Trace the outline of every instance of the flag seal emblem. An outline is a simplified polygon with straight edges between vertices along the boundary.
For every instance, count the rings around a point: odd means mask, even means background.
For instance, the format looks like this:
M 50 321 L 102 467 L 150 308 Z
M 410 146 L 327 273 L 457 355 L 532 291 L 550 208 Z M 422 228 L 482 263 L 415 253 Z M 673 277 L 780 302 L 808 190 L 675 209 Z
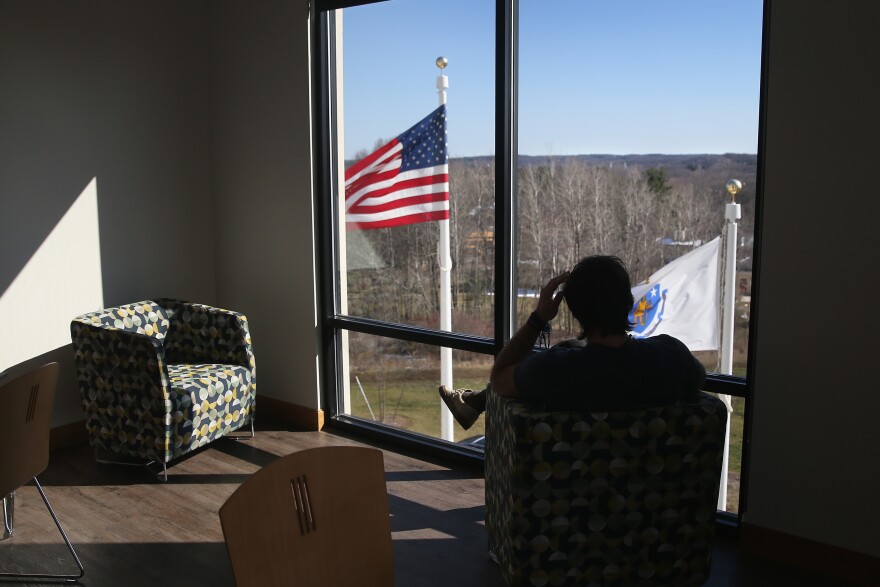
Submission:
M 642 296 L 634 305 L 629 315 L 630 322 L 634 324 L 632 335 L 639 338 L 651 336 L 663 321 L 666 304 L 668 289 L 663 289 L 658 282 Z

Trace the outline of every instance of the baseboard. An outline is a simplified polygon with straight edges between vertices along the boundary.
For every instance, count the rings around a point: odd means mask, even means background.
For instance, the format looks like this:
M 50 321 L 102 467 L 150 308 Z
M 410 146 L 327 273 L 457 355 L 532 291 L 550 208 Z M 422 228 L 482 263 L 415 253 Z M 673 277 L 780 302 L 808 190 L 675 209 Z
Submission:
M 265 415 L 269 419 L 278 420 L 296 427 L 308 430 L 321 431 L 324 426 L 324 411 L 307 408 L 281 400 L 264 396 L 257 396 L 257 419 Z
M 85 422 L 81 420 L 50 429 L 50 450 L 55 450 L 78 444 L 88 442 L 88 437 Z
M 845 580 L 859 585 L 876 586 L 877 577 L 880 577 L 880 558 L 761 527 L 743 523 L 741 527 L 741 544 L 744 550 L 750 554 L 820 574 Z

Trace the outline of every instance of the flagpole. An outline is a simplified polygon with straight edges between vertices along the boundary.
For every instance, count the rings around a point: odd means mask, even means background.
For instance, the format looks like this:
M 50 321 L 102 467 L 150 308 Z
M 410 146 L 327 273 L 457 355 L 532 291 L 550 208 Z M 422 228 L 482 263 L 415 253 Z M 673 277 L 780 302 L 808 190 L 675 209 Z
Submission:
M 731 202 L 725 206 L 725 225 L 726 237 L 724 253 L 724 270 L 722 274 L 722 320 L 720 362 L 720 373 L 729 375 L 733 374 L 733 358 L 736 266 L 737 248 L 737 222 L 741 217 L 741 206 L 735 202 L 735 196 L 742 188 L 742 182 L 731 178 L 724 187 L 731 196 Z M 731 395 L 720 394 L 719 398 L 725 403 L 728 409 L 728 415 L 722 464 L 718 503 L 718 509 L 726 512 L 730 430 L 730 421 L 732 414 Z
M 452 264 L 450 250 L 450 219 L 439 220 L 440 235 L 438 247 L 438 261 L 440 272 L 440 330 L 452 332 L 451 312 L 452 308 L 451 291 L 451 270 Z M 453 389 L 452 362 L 452 348 L 442 347 L 441 351 L 440 383 L 448 388 Z M 442 56 L 437 58 L 435 63 L 441 69 L 436 81 L 440 106 L 445 105 L 447 100 L 448 78 L 443 72 L 444 68 L 448 65 L 448 59 Z M 440 421 L 441 427 L 441 438 L 448 441 L 454 441 L 453 420 L 452 414 L 441 399 L 440 403 L 441 413 Z

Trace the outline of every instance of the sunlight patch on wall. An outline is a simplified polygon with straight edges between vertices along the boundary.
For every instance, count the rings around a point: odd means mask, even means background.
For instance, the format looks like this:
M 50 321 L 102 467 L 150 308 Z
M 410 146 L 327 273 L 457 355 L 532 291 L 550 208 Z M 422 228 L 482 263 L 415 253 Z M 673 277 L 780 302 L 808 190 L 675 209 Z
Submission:
M 97 179 L 93 178 L 29 260 L 0 298 L 0 322 L 3 326 L 4 336 L 0 338 L 0 372 L 7 368 L 70 343 L 70 320 L 77 315 L 103 307 L 103 300 L 97 196 Z

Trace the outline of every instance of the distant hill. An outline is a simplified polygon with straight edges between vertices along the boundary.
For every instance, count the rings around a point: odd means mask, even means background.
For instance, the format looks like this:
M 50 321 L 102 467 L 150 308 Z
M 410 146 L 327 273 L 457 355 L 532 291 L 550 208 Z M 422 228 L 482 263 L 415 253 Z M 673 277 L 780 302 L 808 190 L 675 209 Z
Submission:
M 678 180 L 691 181 L 697 172 L 704 172 L 727 174 L 743 181 L 748 185 L 753 186 L 757 168 L 757 154 L 727 153 L 725 154 L 677 154 L 673 155 L 659 154 L 611 155 L 605 154 L 557 155 L 519 155 L 518 162 L 520 166 L 548 165 L 552 160 L 560 164 L 570 160 L 580 160 L 595 165 L 622 168 L 633 166 L 643 170 L 650 168 L 666 168 L 667 176 L 673 181 Z M 476 156 L 474 157 L 451 157 L 450 161 L 468 164 L 484 164 L 493 160 L 494 156 Z M 354 160 L 345 160 L 346 167 L 355 162 Z
M 673 155 L 659 154 L 624 155 L 587 154 L 583 155 L 552 156 L 537 156 L 519 155 L 520 164 L 545 164 L 551 159 L 577 159 L 587 161 L 595 164 L 624 165 L 637 165 L 644 168 L 653 167 L 684 167 L 692 170 L 709 168 L 720 164 L 755 165 L 757 161 L 757 156 L 750 154 L 677 154 Z
M 547 165 L 552 161 L 559 163 L 571 160 L 580 160 L 595 165 L 614 167 L 636 166 L 642 169 L 663 167 L 671 177 L 688 172 L 692 173 L 700 170 L 739 169 L 744 171 L 757 169 L 757 154 L 748 154 L 728 153 L 726 154 L 677 154 L 673 155 L 659 154 L 619 155 L 595 154 L 567 155 L 520 155 L 518 159 L 519 165 L 525 166 L 538 165 Z M 465 163 L 484 163 L 494 158 L 490 156 L 450 158 Z

